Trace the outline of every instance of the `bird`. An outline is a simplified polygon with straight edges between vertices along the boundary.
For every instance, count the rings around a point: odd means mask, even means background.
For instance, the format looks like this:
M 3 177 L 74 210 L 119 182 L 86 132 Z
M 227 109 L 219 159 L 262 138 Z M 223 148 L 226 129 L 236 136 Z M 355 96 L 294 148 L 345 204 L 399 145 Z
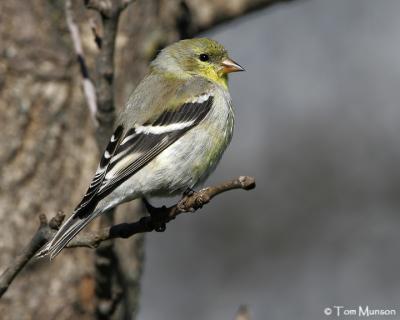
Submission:
M 173 196 L 191 190 L 203 182 L 216 167 L 232 138 L 234 126 L 234 112 L 231 98 L 228 88 L 228 73 L 244 71 L 243 67 L 230 58 L 226 49 L 217 41 L 207 38 L 192 38 L 178 41 L 162 49 L 150 64 L 148 73 L 137 86 L 128 99 L 124 109 L 120 114 L 111 137 L 100 160 L 98 167 L 86 193 L 71 215 L 61 226 L 55 235 L 36 256 L 48 256 L 52 259 L 90 222 L 99 215 L 122 203 L 136 199 L 157 196 Z

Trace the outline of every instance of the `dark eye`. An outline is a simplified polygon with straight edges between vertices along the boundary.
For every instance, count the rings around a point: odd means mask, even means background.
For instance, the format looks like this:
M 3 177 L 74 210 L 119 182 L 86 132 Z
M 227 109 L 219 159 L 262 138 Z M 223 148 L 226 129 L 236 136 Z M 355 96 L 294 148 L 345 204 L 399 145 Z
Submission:
M 202 53 L 204 54 L 200 54 L 199 59 L 204 62 L 209 60 L 209 56 L 210 55 L 206 54 Z

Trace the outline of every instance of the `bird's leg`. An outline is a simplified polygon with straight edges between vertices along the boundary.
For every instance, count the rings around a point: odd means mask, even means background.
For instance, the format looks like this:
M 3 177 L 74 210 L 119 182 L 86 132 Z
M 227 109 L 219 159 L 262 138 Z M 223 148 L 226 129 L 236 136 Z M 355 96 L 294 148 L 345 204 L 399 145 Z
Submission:
M 157 232 L 164 232 L 166 229 L 166 224 L 164 220 L 167 210 L 166 206 L 159 207 L 155 207 L 151 205 L 149 201 L 145 198 L 141 198 L 148 212 L 153 219 L 154 221 L 154 230 Z
M 149 201 L 148 202 L 147 198 L 143 197 L 142 199 L 143 203 L 145 206 L 149 214 L 151 215 L 157 208 L 151 205 Z

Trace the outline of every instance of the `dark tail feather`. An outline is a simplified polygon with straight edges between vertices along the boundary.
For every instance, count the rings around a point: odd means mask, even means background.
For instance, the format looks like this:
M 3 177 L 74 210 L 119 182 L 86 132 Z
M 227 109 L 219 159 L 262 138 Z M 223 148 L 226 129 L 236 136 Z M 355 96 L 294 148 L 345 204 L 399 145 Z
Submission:
M 51 241 L 35 256 L 40 257 L 50 255 L 50 259 L 55 258 L 61 251 L 81 230 L 99 214 L 97 210 L 88 216 L 81 218 L 73 214 L 62 226 Z

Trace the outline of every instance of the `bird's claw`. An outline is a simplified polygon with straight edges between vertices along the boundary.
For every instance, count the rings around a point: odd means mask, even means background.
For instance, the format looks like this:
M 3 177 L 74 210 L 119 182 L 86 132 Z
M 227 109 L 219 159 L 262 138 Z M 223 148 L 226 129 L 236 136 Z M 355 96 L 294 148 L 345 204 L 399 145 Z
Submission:
M 186 195 L 181 199 L 177 205 L 178 210 L 181 212 L 193 212 L 201 208 L 207 203 L 210 201 L 210 196 L 205 193 L 201 191 L 197 192 L 193 191 L 194 192 L 190 195 Z
M 183 196 L 185 197 L 189 197 L 196 193 L 197 192 L 193 189 L 189 187 L 183 192 Z

